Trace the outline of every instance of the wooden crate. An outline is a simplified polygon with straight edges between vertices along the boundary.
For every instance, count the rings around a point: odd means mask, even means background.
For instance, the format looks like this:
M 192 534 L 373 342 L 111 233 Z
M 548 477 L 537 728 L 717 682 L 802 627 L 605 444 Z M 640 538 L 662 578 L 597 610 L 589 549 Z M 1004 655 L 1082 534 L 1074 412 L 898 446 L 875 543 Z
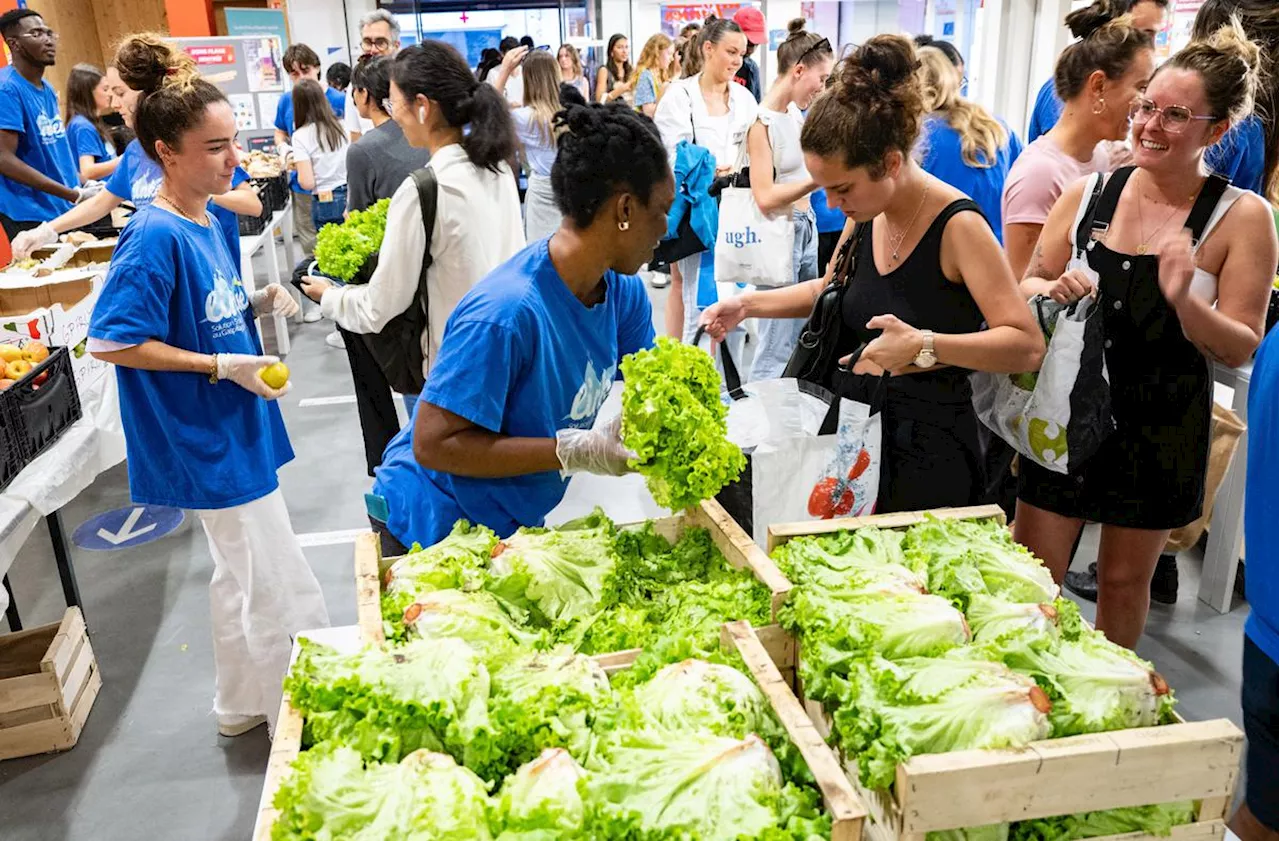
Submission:
M 769 558 L 713 498 L 690 508 L 678 515 L 653 521 L 656 531 L 673 543 L 685 529 L 691 527 L 705 527 L 729 564 L 738 569 L 749 569 L 759 581 L 770 589 L 774 615 L 788 597 L 791 585 Z M 355 544 L 355 566 L 357 618 L 363 641 L 378 644 L 385 642 L 380 600 L 386 572 L 399 558 L 382 558 L 379 537 L 372 532 L 358 536 Z M 634 528 L 643 524 L 627 524 L 619 528 Z
M 1243 733 L 1227 719 L 1190 723 L 1180 720 L 1176 724 L 1038 741 L 1020 750 L 973 750 L 916 756 L 899 765 L 893 792 L 867 790 L 858 782 L 856 765 L 845 770 L 868 814 L 862 833 L 871 841 L 923 841 L 927 832 L 1106 809 L 1193 800 L 1201 802 L 1196 822 L 1173 829 L 1173 841 L 1216 841 L 1224 837 L 1226 813 L 1231 804 L 1243 748 Z M 901 530 L 924 520 L 926 512 L 908 512 L 848 519 L 775 525 L 769 528 L 769 552 L 794 537 L 868 526 Z M 820 704 L 804 698 L 798 675 L 799 645 L 779 627 L 756 629 L 757 634 L 770 640 L 767 651 L 782 674 L 795 676 L 790 684 L 818 732 L 827 738 L 831 720 Z M 929 514 L 944 519 L 1005 519 L 998 506 L 935 510 Z M 1157 841 L 1155 836 L 1130 832 L 1100 841 Z
M 775 664 L 776 659 L 794 650 L 794 643 L 788 634 L 777 626 L 754 630 L 744 621 L 724 626 L 721 643 L 737 649 L 818 783 L 825 807 L 833 822 L 832 841 L 860 841 L 865 811 L 832 751 L 807 716 Z M 257 841 L 270 841 L 272 828 L 280 813 L 272 805 L 275 794 L 289 773 L 289 767 L 301 752 L 303 717 L 292 705 L 287 693 L 283 698 L 264 782 L 253 839 Z M 630 668 L 640 651 L 636 650 L 599 655 L 594 658 L 610 674 Z
M 75 745 L 101 686 L 101 679 L 80 609 L 72 606 L 66 610 L 61 622 L 0 636 L 0 760 L 69 749 Z

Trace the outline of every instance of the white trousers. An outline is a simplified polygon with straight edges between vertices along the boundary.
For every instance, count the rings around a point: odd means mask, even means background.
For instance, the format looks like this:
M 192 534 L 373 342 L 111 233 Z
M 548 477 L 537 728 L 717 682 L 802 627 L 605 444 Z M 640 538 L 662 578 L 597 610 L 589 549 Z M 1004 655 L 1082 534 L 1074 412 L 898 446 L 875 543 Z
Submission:
M 232 508 L 195 511 L 206 532 L 214 564 L 210 595 L 216 678 L 214 712 L 223 715 L 266 716 L 273 733 L 282 695 L 282 683 L 289 666 L 293 637 L 298 631 L 329 626 L 329 620 L 322 592 L 295 536 L 280 489 L 264 497 Z

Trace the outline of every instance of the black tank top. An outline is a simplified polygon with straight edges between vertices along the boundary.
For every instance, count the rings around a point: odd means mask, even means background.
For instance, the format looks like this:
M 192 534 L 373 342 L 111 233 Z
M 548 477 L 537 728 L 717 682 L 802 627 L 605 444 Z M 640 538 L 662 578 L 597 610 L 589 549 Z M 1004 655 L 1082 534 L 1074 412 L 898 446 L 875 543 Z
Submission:
M 879 336 L 881 331 L 866 329 L 867 322 L 877 315 L 892 314 L 913 327 L 945 334 L 977 333 L 983 323 L 982 313 L 965 284 L 950 281 L 943 272 L 940 261 L 941 244 L 947 222 L 958 213 L 969 211 L 981 213 L 979 206 L 970 199 L 958 199 L 947 206 L 938 214 L 918 244 L 900 266 L 882 276 L 877 269 L 873 255 L 871 222 L 866 223 L 867 229 L 842 301 L 844 326 L 854 348 Z M 967 409 L 971 395 L 967 369 L 949 366 L 928 372 L 892 377 L 888 382 L 886 402 L 921 403 L 921 407 L 947 405 Z

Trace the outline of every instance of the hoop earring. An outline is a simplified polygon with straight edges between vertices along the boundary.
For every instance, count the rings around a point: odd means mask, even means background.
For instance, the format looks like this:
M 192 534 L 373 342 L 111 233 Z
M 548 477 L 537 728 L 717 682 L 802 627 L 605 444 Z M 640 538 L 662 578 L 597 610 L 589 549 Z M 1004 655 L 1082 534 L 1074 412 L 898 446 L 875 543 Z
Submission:
M 1099 97 L 1092 111 L 1093 115 L 1101 115 L 1106 109 L 1105 98 Z
M 629 221 L 622 221 L 617 224 L 619 231 L 625 232 L 629 230 L 630 225 Z

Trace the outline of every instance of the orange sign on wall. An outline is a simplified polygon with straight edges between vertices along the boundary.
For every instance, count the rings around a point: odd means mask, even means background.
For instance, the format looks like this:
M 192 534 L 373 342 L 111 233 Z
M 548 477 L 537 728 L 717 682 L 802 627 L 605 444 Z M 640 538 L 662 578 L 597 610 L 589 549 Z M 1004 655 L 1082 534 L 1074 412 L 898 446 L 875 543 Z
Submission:
M 186 47 L 186 51 L 199 66 L 232 64 L 236 63 L 235 45 L 206 45 Z

